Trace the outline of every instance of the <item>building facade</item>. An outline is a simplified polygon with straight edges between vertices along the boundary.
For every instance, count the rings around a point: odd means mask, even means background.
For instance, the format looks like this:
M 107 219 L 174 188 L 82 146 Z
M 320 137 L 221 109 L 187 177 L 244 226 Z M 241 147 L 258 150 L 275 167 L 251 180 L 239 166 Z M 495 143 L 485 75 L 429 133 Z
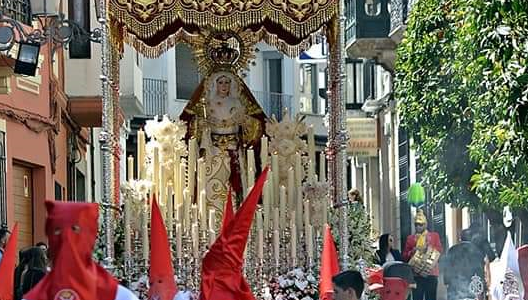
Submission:
M 18 247 L 22 248 L 45 240 L 44 224 L 45 216 L 44 200 L 86 199 L 83 172 L 86 167 L 85 158 L 87 145 L 89 141 L 88 131 L 80 124 L 70 109 L 70 100 L 65 91 L 65 75 L 64 52 L 60 49 L 53 51 L 54 44 L 48 43 L 41 47 L 35 76 L 23 76 L 14 73 L 15 58 L 18 51 L 18 43 L 8 52 L 1 53 L 0 68 L 0 79 L 2 87 L 0 94 L 0 223 L 11 228 L 16 221 L 19 225 L 19 234 Z M 12 18 L 18 22 L 28 31 L 32 30 L 32 26 L 37 26 L 38 22 L 31 23 L 29 1 L 18 0 L 4 3 L 1 9 L 2 17 Z

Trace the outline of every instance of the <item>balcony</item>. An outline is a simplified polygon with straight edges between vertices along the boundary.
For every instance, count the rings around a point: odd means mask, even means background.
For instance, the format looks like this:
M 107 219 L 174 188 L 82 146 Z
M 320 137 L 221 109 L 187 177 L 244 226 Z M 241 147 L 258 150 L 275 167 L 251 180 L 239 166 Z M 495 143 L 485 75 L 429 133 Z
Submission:
M 403 37 L 403 34 L 406 28 L 407 19 L 411 10 L 411 8 L 416 1 L 417 0 L 391 0 L 389 7 L 391 27 L 389 37 L 397 43 L 400 43 Z
M 252 91 L 253 95 L 261 106 L 265 114 L 270 118 L 274 114 L 278 121 L 282 120 L 282 115 L 285 109 L 291 114 L 291 110 L 292 100 L 293 96 L 281 93 L 266 92 L 260 91 Z
M 386 69 L 390 71 L 394 70 L 395 50 L 397 45 L 401 42 L 405 29 L 409 11 L 415 0 L 347 0 L 345 6 L 345 12 L 347 19 L 345 31 L 346 45 L 346 50 L 349 57 L 354 58 L 361 58 L 374 59 Z
M 153 116 L 157 115 L 161 116 L 169 113 L 168 104 L 168 97 L 167 80 L 154 79 L 148 78 L 143 78 L 143 98 L 144 114 L 148 116 Z
M 6 17 L 13 19 L 17 21 L 31 26 L 31 17 L 30 0 L 0 0 L 0 14 Z

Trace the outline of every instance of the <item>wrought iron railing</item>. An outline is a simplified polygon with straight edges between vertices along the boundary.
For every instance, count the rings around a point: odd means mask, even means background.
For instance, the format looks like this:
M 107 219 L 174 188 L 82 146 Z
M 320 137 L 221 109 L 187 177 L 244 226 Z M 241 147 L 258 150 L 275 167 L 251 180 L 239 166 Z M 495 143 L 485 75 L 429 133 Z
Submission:
M 0 14 L 1 14 L 15 20 L 28 25 L 31 25 L 31 15 L 30 0 L 0 0 Z
M 356 0 L 346 0 L 345 3 L 345 15 L 346 19 L 345 24 L 345 43 L 349 44 L 347 43 L 352 40 L 355 39 L 355 33 L 356 15 L 354 1 Z
M 391 22 L 391 32 L 400 26 L 405 25 L 408 15 L 409 10 L 410 12 L 410 5 L 413 0 L 391 0 L 389 4 L 390 7 L 389 10 Z
M 273 115 L 280 121 L 282 117 L 284 111 L 287 110 L 290 115 L 291 111 L 292 100 L 293 96 L 288 94 L 268 92 L 258 91 L 251 91 L 261 106 L 267 116 L 270 117 Z
M 7 224 L 7 198 L 6 177 L 7 173 L 6 166 L 6 152 L 5 133 L 0 130 L 0 227 Z
M 143 78 L 143 102 L 144 110 L 145 114 L 150 116 L 159 115 L 163 115 L 168 113 L 168 99 L 167 80 L 154 79 L 148 78 Z

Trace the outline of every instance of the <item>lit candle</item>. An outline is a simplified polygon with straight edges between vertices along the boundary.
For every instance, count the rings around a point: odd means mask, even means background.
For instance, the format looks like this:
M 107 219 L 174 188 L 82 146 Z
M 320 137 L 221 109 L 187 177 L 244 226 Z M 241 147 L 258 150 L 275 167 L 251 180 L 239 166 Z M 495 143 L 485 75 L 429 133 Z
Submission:
M 199 158 L 197 164 L 198 162 L 198 171 L 197 169 L 198 175 L 197 188 L 198 193 L 199 193 L 204 190 L 205 190 L 206 184 L 206 168 L 205 159 L 203 158 Z
M 313 227 L 309 225 L 306 237 L 307 241 L 306 240 L 307 246 L 307 254 L 308 258 L 313 259 Z
M 191 212 L 192 220 L 191 220 L 193 225 L 196 224 L 198 224 L 198 209 L 196 205 L 194 204 L 192 204 L 191 207 Z
M 280 226 L 279 227 L 280 221 L 279 212 L 279 208 L 275 207 L 273 213 L 273 230 L 279 230 Z
M 186 183 L 185 181 L 186 177 L 187 161 L 186 159 L 182 158 L 180 161 L 180 165 L 179 176 L 180 180 L 179 185 L 179 190 L 177 191 L 180 195 L 177 203 L 182 204 L 183 204 L 184 198 L 184 197 L 183 193 L 186 187 Z
M 302 168 L 302 164 L 301 155 L 298 151 L 295 155 L 295 170 L 294 168 L 295 174 L 295 184 L 297 187 L 302 186 L 302 181 L 304 176 L 304 172 Z
M 270 224 L 270 212 L 271 214 L 270 207 L 270 181 L 271 180 L 267 179 L 264 186 L 263 197 L 263 222 L 264 230 L 266 233 L 269 228 Z
M 256 170 L 255 163 L 254 150 L 251 148 L 247 150 L 247 173 L 248 171 L 247 178 L 247 185 L 249 191 L 254 184 L 255 182 L 255 168 Z
M 205 190 L 202 190 L 199 195 L 199 206 L 200 204 L 199 210 L 200 216 L 199 214 L 200 224 L 200 229 L 204 231 L 207 230 L 207 218 L 206 199 L 206 194 Z
M 287 183 L 288 191 L 287 189 L 288 195 L 288 207 L 291 211 L 296 209 L 295 202 L 295 178 L 294 171 L 293 167 L 288 169 L 287 178 Z
M 297 187 L 297 191 L 296 210 L 296 225 L 299 230 L 302 230 L 303 226 L 303 200 L 302 187 Z
M 161 169 L 159 179 L 158 193 L 157 196 L 158 204 L 160 204 L 162 210 L 167 207 L 166 206 L 166 178 L 165 167 L 162 166 Z
M 180 169 L 181 162 L 180 161 L 180 157 L 179 153 L 175 153 L 174 156 L 174 164 L 172 172 L 173 172 L 172 180 L 172 184 L 174 195 L 174 200 L 175 206 L 176 208 L 178 204 L 182 202 L 181 198 L 182 196 L 181 190 Z
M 150 208 L 147 200 L 145 203 L 143 209 L 142 232 L 143 230 L 142 235 L 143 242 L 142 240 L 143 250 L 143 261 L 147 261 L 149 257 L 149 241 L 148 224 L 149 214 Z
M 257 246 L 257 257 L 262 260 L 264 257 L 264 246 L 263 248 L 264 240 L 264 230 L 262 229 L 258 229 Z
M 182 237 L 183 233 L 182 226 L 179 222 L 177 225 L 176 223 L 176 258 L 181 259 L 182 257 Z
M 168 234 L 169 238 L 173 238 L 173 216 L 174 212 L 173 203 L 172 190 L 172 186 L 168 186 L 167 189 L 167 222 Z
M 153 153 L 153 181 L 152 192 L 157 195 L 158 195 L 159 181 L 160 172 L 159 157 L 159 151 L 158 146 L 154 146 Z
M 187 175 L 188 173 L 188 179 L 187 186 L 189 189 L 191 196 L 191 198 L 194 198 L 196 169 L 197 146 L 197 142 L 195 138 L 193 138 L 189 140 L 188 156 L 188 170 Z
M 183 215 L 183 204 L 176 204 L 176 214 L 175 219 L 177 223 L 182 223 L 184 222 Z
M 256 213 L 256 225 L 257 230 L 263 229 L 263 224 L 262 211 L 260 210 L 259 209 Z
M 312 160 L 309 160 L 308 163 L 308 182 L 310 183 L 314 183 L 315 181 L 315 168 Z
M 214 243 L 216 239 L 216 234 L 215 230 L 208 229 L 210 230 L 208 230 L 209 242 L 209 246 L 212 246 Z
M 131 156 L 129 156 L 128 159 L 128 181 L 133 181 L 134 177 L 134 158 Z
M 191 224 L 191 216 L 190 212 L 191 202 L 191 196 L 189 191 L 186 187 L 184 190 L 184 196 L 183 213 L 183 217 L 184 221 L 183 228 L 185 232 L 189 232 Z
M 315 142 L 314 129 L 313 125 L 310 125 L 308 128 L 308 157 L 309 161 L 315 162 Z M 309 169 L 309 173 L 315 173 L 315 170 L 313 169 Z
M 328 200 L 326 197 L 320 200 L 323 202 L 322 209 L 322 222 L 323 226 L 328 223 Z
M 215 232 L 216 222 L 216 214 L 215 209 L 210 209 L 209 212 L 209 230 Z
M 139 179 L 144 180 L 146 176 L 145 175 L 144 165 L 145 161 L 145 134 L 143 130 L 139 129 L 137 132 L 137 175 Z
M 275 263 L 278 264 L 279 264 L 280 260 L 280 239 L 279 230 L 274 230 L 273 235 L 273 244 Z
M 261 150 L 260 155 L 262 170 L 267 165 L 268 161 L 268 139 L 265 135 L 261 137 Z
M 283 186 L 281 186 L 280 189 L 280 228 L 285 228 L 286 224 L 286 217 L 287 211 L 286 204 L 287 200 L 286 195 L 286 188 Z
M 192 241 L 193 257 L 197 259 L 199 258 L 199 231 L 198 224 L 194 223 L 191 228 Z
M 308 200 L 304 202 L 304 227 L 306 231 L 309 225 L 310 227 L 310 205 L 311 205 L 309 200 Z
M 279 178 L 279 173 L 280 175 L 278 156 L 277 154 L 273 154 L 272 157 L 273 184 L 274 196 L 274 201 L 278 201 L 279 199 L 279 191 L 280 193 L 279 186 L 280 185 Z M 275 206 L 279 203 L 275 202 L 274 204 Z
M 296 259 L 297 257 L 297 232 L 296 227 L 294 222 L 290 222 L 292 223 L 290 232 L 291 238 L 290 240 L 291 244 L 291 249 L 290 247 L 291 253 L 291 257 L 292 259 Z

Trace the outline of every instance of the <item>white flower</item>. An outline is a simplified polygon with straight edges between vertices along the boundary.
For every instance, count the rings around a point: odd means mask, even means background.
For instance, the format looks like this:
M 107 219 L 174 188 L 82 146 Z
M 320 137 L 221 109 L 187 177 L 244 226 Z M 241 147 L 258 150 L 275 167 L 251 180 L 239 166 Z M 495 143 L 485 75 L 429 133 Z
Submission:
M 295 286 L 301 290 L 302 291 L 306 290 L 305 289 L 309 284 L 309 282 L 305 280 L 300 279 L 296 279 L 295 282 Z

